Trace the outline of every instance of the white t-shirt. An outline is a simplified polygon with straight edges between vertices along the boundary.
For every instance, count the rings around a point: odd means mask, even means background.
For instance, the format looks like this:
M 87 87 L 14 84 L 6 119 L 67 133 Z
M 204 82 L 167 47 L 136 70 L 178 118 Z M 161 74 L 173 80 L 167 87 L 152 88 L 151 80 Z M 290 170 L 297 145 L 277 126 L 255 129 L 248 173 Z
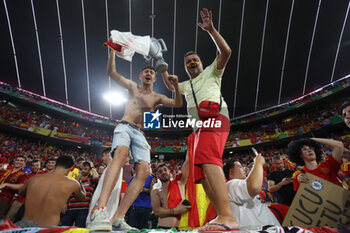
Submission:
M 246 180 L 234 179 L 227 182 L 227 186 L 231 205 L 232 210 L 235 217 L 238 223 L 240 228 L 249 226 L 253 226 L 274 225 L 280 226 L 280 223 L 274 215 L 260 197 L 259 195 L 255 196 L 253 200 L 248 192 Z

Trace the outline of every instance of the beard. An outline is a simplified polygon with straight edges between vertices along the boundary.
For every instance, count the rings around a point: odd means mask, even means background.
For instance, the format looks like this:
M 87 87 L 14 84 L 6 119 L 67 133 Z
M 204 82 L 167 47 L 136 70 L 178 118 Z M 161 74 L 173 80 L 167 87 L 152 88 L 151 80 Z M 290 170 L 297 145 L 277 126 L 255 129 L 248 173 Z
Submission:
M 169 181 L 170 179 L 170 177 L 168 176 L 166 177 L 161 177 L 159 178 L 161 182 L 163 182 L 164 183 Z

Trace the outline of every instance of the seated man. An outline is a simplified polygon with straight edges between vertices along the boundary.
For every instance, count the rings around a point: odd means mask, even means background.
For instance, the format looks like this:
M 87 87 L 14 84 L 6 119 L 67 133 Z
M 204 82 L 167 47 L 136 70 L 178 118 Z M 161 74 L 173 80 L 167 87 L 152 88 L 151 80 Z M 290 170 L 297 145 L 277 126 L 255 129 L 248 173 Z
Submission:
M 24 184 L 20 190 L 20 194 L 26 194 L 25 212 L 22 220 L 15 224 L 21 227 L 37 227 L 58 226 L 60 218 L 60 214 L 62 209 L 67 202 L 67 201 L 72 192 L 78 201 L 84 201 L 86 196 L 84 189 L 78 181 L 68 178 L 67 175 L 69 171 L 74 165 L 74 160 L 72 156 L 66 155 L 62 155 L 57 159 L 56 168 L 53 172 L 41 175 L 37 175 L 31 178 Z
M 250 173 L 247 178 L 243 167 L 239 161 L 228 161 L 224 166 L 224 173 L 228 181 L 227 186 L 232 210 L 240 228 L 251 226 L 276 225 L 280 226 L 279 222 L 272 212 L 271 212 L 266 204 L 264 204 L 262 198 L 257 194 L 262 190 L 263 176 L 263 166 L 265 163 L 265 159 L 259 154 L 254 160 L 254 164 Z

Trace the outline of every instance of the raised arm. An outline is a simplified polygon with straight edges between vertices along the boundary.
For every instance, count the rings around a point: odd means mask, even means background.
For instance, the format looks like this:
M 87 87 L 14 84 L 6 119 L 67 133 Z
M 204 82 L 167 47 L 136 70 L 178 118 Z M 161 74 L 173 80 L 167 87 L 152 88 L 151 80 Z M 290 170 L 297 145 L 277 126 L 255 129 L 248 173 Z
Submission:
M 117 83 L 121 86 L 129 90 L 132 89 L 133 85 L 135 85 L 137 84 L 132 81 L 119 74 L 116 70 L 115 53 L 115 51 L 111 50 L 110 49 L 110 53 L 107 65 L 107 74 Z
M 249 195 L 253 198 L 260 192 L 262 188 L 263 178 L 263 165 L 265 164 L 265 160 L 260 153 L 254 160 L 254 164 L 252 169 L 246 181 L 247 183 L 247 187 Z
M 212 12 L 207 10 L 206 8 L 203 8 L 201 12 L 200 11 L 201 17 L 203 22 L 198 24 L 203 30 L 207 31 L 213 40 L 219 52 L 219 54 L 217 58 L 217 69 L 223 69 L 226 65 L 230 57 L 232 52 L 231 49 L 225 40 L 218 32 L 213 25 L 212 16 Z
M 92 179 L 93 182 L 98 182 L 99 178 L 99 175 L 96 170 L 94 166 L 93 162 L 89 161 L 91 169 Z
M 163 80 L 164 83 L 169 90 L 174 91 L 174 88 L 171 84 L 168 79 L 169 75 L 170 74 L 166 71 L 162 73 L 161 73 Z
M 320 143 L 327 145 L 332 151 L 332 155 L 336 161 L 340 163 L 342 159 L 342 157 L 344 150 L 344 146 L 342 142 L 330 139 L 316 138 L 310 138 L 313 140 Z
M 5 183 L 0 185 L 0 190 L 6 187 L 14 190 L 18 190 L 16 191 L 20 190 L 20 188 L 25 184 L 15 184 Z
M 160 95 L 160 104 L 163 104 L 164 106 L 171 107 L 182 107 L 183 101 L 182 102 L 182 97 L 179 90 L 178 83 L 178 77 L 175 75 L 168 75 L 168 79 L 170 84 L 172 85 L 175 90 L 175 99 L 171 99 L 163 95 Z
M 75 182 L 75 192 L 74 190 L 73 194 L 77 200 L 77 201 L 82 202 L 86 200 L 86 192 L 82 184 L 79 182 L 75 180 L 72 181 Z

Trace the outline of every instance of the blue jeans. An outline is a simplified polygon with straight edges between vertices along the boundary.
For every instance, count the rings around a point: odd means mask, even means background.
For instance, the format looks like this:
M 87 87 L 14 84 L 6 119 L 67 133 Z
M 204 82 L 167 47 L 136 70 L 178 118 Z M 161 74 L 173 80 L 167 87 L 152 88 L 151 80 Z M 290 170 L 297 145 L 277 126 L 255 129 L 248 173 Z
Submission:
M 61 221 L 61 226 L 73 226 L 73 223 L 75 227 L 85 228 L 86 226 L 86 220 L 88 213 L 89 210 L 87 209 L 76 209 L 70 210 L 71 209 L 67 210 L 66 214 L 62 216 Z
M 114 131 L 113 137 L 112 148 L 113 149 L 119 146 L 125 146 L 129 148 L 130 152 L 129 156 L 130 156 L 132 163 L 136 163 L 144 161 L 150 164 L 150 150 L 151 148 L 148 143 L 142 131 L 136 127 L 129 124 L 125 122 L 119 122 Z

